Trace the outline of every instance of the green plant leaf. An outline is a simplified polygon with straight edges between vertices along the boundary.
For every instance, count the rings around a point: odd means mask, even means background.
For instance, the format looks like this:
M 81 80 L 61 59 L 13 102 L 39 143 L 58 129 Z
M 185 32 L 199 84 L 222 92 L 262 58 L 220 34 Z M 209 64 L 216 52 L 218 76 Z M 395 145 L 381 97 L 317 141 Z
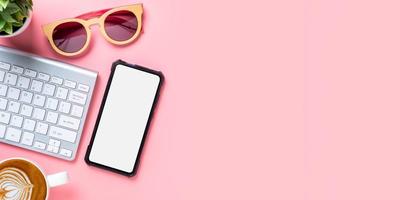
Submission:
M 0 14 L 5 21 L 8 22 L 16 22 L 16 20 L 10 15 L 11 14 L 5 11 L 2 12 L 0 12 Z
M 1 31 L 6 23 L 2 18 L 0 21 L 0 29 Z
M 28 16 L 29 12 L 29 10 L 23 6 L 21 6 L 23 7 L 19 6 L 20 10 L 19 9 L 19 13 L 21 13 L 21 15 L 26 16 Z
M 11 16 L 18 21 L 23 21 L 25 17 L 28 17 L 23 15 L 19 12 L 16 13 Z
M 3 9 L 5 9 L 7 6 L 9 2 L 9 0 L 0 0 L 0 7 Z
M 10 35 L 14 32 L 13 31 L 12 24 L 10 23 L 6 23 L 3 28 L 3 31 Z
M 13 14 L 19 12 L 20 10 L 20 8 L 16 3 L 10 2 L 7 7 L 4 11 L 4 12 L 8 12 L 9 14 Z
M 20 27 L 24 24 L 23 23 L 22 21 L 20 21 L 12 23 L 12 26 L 15 27 Z
M 30 10 L 32 10 L 32 6 L 33 6 L 32 0 L 13 0 L 21 9 L 24 13 L 26 13 Z
M 26 0 L 27 6 L 28 9 L 32 9 L 33 4 L 32 0 Z

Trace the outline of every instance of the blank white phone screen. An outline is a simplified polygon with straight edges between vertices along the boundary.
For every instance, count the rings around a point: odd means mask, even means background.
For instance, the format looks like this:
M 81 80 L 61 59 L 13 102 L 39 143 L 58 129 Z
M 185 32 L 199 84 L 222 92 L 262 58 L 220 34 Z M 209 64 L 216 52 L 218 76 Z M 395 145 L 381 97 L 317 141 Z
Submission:
M 89 157 L 90 161 L 120 170 L 129 173 L 133 170 L 138 153 L 156 94 L 160 80 L 159 76 L 139 70 L 121 65 L 117 65 L 113 77 L 106 100 L 96 134 Z

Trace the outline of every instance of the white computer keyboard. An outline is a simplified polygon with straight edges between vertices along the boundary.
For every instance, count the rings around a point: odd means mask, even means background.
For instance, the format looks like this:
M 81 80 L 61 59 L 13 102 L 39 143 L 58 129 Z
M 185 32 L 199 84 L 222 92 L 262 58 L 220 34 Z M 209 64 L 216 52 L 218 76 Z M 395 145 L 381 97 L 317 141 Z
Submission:
M 97 77 L 97 73 L 68 64 L 50 60 L 12 49 L 0 46 L 0 142 L 1 142 L 36 151 L 67 160 L 73 160 L 76 154 L 94 87 Z

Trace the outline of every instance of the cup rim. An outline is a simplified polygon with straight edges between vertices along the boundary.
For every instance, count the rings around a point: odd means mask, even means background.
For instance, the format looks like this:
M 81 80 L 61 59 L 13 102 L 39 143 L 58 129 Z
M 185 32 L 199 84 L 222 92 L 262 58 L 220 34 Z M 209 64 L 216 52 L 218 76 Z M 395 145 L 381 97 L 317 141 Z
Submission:
M 46 184 L 46 196 L 45 200 L 48 200 L 49 192 L 49 185 L 47 177 L 42 168 L 35 162 L 29 159 L 20 157 L 12 157 L 10 158 L 5 159 L 1 160 L 0 159 L 0 164 L 7 161 L 12 160 L 17 160 L 17 159 L 26 161 L 32 164 L 39 169 L 39 170 L 43 176 L 45 180 Z

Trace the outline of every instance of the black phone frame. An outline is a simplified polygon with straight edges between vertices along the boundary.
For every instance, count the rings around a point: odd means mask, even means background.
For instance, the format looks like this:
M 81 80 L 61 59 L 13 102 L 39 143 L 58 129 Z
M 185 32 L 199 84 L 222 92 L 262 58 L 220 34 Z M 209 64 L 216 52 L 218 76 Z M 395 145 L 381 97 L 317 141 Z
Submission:
M 100 108 L 94 128 L 92 136 L 85 155 L 85 161 L 88 165 L 97 167 L 117 173 L 126 176 L 131 177 L 136 175 L 139 165 L 143 147 L 147 136 L 149 127 L 154 114 L 154 110 L 157 104 L 159 98 L 160 92 L 161 87 L 164 81 L 164 76 L 162 72 L 153 70 L 145 67 L 128 63 L 122 60 L 117 60 L 112 64 L 111 71 L 107 85 L 104 94 Z M 151 109 L 147 123 L 144 132 L 142 139 L 133 169 L 129 172 L 127 172 L 111 167 L 98 163 L 94 162 L 89 159 L 93 144 L 101 118 L 110 88 L 117 65 L 122 65 L 131 68 L 153 74 L 159 77 L 160 79 L 154 100 Z

